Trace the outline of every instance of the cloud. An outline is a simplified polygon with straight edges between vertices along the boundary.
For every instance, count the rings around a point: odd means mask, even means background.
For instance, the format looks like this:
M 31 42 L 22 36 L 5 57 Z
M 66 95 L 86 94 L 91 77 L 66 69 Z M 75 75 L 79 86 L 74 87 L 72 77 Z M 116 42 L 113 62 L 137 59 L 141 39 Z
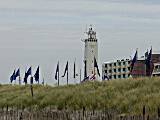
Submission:
M 99 64 L 110 59 L 116 59 L 125 56 L 129 56 L 134 51 L 135 47 L 139 47 L 143 51 L 152 44 L 155 49 L 159 48 L 160 14 L 160 2 L 157 0 L 91 0 L 6 0 L 1 2 L 0 7 L 0 37 L 1 35 L 0 46 L 1 61 L 0 66 L 1 66 L 0 73 L 1 73 L 0 80 L 6 80 L 11 70 L 19 66 L 23 69 L 27 66 L 40 64 L 43 69 L 43 75 L 48 83 L 53 83 L 54 65 L 56 66 L 57 60 L 60 60 L 62 67 L 68 59 L 71 65 L 74 60 L 76 56 L 77 62 L 82 69 L 83 63 L 83 49 L 84 45 L 81 41 L 85 28 L 86 24 L 94 24 L 98 35 L 99 45 Z

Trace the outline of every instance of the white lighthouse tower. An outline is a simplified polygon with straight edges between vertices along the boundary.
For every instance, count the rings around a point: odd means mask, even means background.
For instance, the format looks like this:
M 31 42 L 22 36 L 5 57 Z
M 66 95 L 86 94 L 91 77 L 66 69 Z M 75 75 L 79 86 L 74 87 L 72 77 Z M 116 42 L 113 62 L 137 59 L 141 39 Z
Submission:
M 87 37 L 88 38 L 84 39 L 85 46 L 84 55 L 84 62 L 85 66 L 84 71 L 84 77 L 91 76 L 95 74 L 95 76 L 99 76 L 97 74 L 97 72 L 94 67 L 94 57 L 96 60 L 98 64 L 98 42 L 96 37 L 96 33 L 93 29 L 92 26 L 90 26 L 88 31 L 86 33 Z

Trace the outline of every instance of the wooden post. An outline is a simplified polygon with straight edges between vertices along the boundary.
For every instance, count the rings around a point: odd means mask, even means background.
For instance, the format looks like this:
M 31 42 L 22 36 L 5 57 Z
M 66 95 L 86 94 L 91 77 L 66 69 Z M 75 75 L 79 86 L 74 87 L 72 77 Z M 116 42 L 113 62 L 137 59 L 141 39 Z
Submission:
M 158 115 L 158 120 L 160 119 L 160 108 L 158 106 L 158 111 L 157 109 Z
M 145 120 L 146 110 L 144 105 L 143 107 L 143 117 L 142 115 L 143 119 L 144 120 Z

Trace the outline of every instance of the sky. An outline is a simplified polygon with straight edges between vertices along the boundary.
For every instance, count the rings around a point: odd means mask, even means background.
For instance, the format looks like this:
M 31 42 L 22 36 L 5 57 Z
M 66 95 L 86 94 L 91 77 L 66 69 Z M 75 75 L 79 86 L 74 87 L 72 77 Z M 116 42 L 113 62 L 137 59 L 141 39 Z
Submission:
M 98 42 L 99 58 L 98 62 L 100 70 L 103 62 L 119 59 L 130 58 L 135 52 L 136 48 L 138 48 L 139 56 L 143 55 L 146 50 L 152 46 L 154 52 L 160 52 L 160 2 L 159 0 L 4 0 L 6 1 L 1 0 L 0 5 L 0 77 L 0 83 L 9 83 L 9 78 L 14 69 L 18 69 L 20 67 L 22 79 L 24 76 L 24 71 L 31 66 L 33 67 L 33 75 L 38 65 L 40 66 L 41 75 L 41 79 L 44 78 L 46 83 L 52 85 L 56 83 L 54 76 L 56 67 L 58 60 L 60 63 L 60 74 L 63 74 L 66 62 L 69 61 L 69 70 L 70 79 L 72 83 L 79 81 L 79 78 L 73 81 L 73 61 L 76 60 L 77 74 L 81 68 L 83 72 L 84 43 L 80 40 L 84 38 L 84 33 L 87 27 L 91 24 L 97 33 Z M 65 78 L 60 78 L 60 83 L 65 85 L 66 81 Z

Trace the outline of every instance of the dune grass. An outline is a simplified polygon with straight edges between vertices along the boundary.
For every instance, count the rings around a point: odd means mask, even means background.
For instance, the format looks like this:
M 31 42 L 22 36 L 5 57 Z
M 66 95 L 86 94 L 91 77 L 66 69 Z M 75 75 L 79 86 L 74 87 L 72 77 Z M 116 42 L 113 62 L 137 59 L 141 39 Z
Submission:
M 54 108 L 61 110 L 62 109 L 66 109 L 79 110 L 85 107 L 86 110 L 101 110 L 105 108 L 108 109 L 113 109 L 121 113 L 128 113 L 137 114 L 142 113 L 142 109 L 145 104 L 148 113 L 154 113 L 160 105 L 160 78 L 136 78 L 138 79 L 133 79 L 115 80 L 99 82 L 98 81 L 94 82 L 88 82 L 76 85 L 61 86 L 57 87 L 36 85 L 33 86 L 34 93 L 34 97 L 32 98 L 29 85 L 25 86 L 11 85 L 0 85 L 0 107 L 4 107 L 8 105 L 10 107 L 22 107 L 27 108 L 33 106 L 39 109 L 51 106 Z

